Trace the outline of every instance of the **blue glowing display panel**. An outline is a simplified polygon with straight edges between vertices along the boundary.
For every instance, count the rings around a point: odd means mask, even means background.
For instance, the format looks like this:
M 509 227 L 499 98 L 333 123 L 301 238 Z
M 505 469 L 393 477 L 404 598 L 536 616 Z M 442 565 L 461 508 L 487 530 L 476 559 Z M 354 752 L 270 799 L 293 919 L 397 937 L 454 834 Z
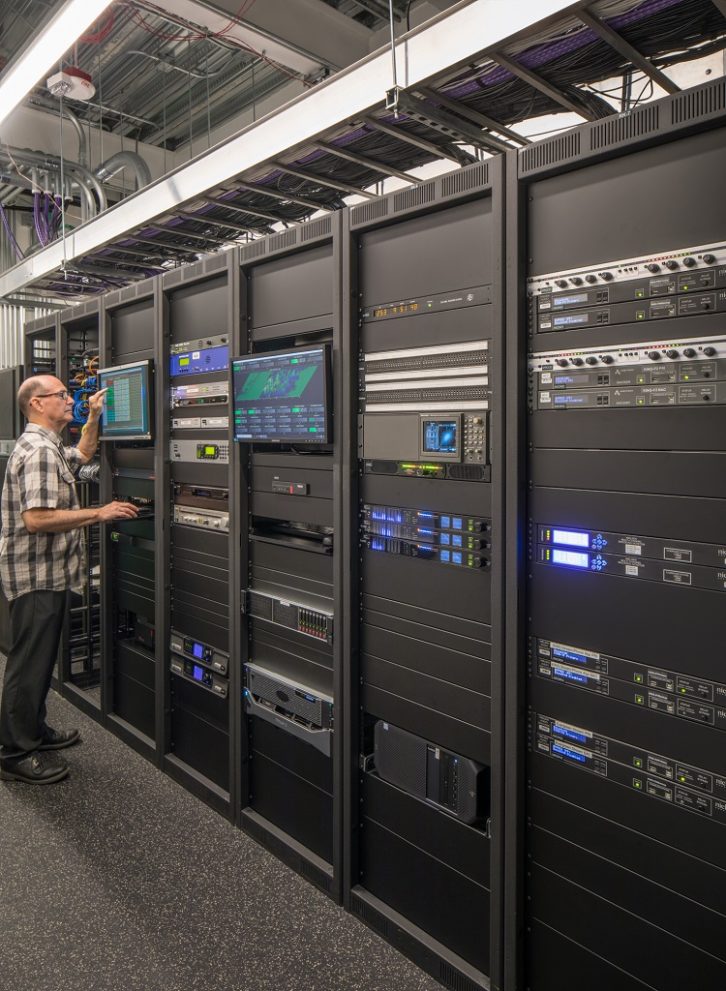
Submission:
M 560 529 L 554 528 L 552 532 L 551 540 L 553 544 L 558 544 L 568 546 L 581 547 L 588 548 L 590 543 L 590 532 Z
M 553 564 L 577 568 L 589 569 L 590 563 L 590 558 L 588 554 L 571 551 L 561 550 L 556 548 L 552 550 L 552 562 Z

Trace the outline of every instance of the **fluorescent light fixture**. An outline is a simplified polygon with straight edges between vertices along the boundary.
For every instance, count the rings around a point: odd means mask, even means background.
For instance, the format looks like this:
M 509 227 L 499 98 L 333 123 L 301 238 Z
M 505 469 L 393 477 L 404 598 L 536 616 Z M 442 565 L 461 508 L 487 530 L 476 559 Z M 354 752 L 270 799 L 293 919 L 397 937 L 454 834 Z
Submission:
M 7 71 L 0 83 L 0 125 L 37 83 L 47 75 L 50 70 L 55 68 L 62 57 L 86 29 L 95 21 L 114 0 L 69 0 L 34 39 L 32 43 Z

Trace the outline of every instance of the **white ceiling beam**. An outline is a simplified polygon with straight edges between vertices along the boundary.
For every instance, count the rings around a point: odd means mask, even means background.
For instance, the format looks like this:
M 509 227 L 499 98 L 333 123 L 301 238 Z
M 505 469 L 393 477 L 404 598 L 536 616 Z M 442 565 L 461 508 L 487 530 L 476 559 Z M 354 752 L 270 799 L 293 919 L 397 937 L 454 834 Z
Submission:
M 254 27 L 288 45 L 309 53 L 311 57 L 336 70 L 346 67 L 366 56 L 370 50 L 371 30 L 352 18 L 344 15 L 321 0 L 265 0 L 253 4 L 244 17 L 245 24 Z M 205 0 L 204 6 L 217 8 L 224 11 L 226 18 L 233 15 L 239 7 L 239 0 Z M 171 0 L 172 6 L 177 1 Z
M 351 119 L 355 119 L 382 106 L 385 92 L 391 85 L 391 52 L 385 47 L 349 69 L 324 82 L 186 165 L 162 178 L 71 233 L 64 244 L 56 242 L 10 269 L 0 277 L 0 298 L 60 268 L 63 262 L 90 252 L 173 211 L 196 197 L 244 173 L 252 174 L 273 158 L 289 159 L 291 154 Z M 405 37 L 396 45 L 400 85 L 407 88 L 423 84 L 457 65 L 472 62 L 488 50 L 505 46 L 509 39 L 531 27 L 531 14 L 517 5 L 493 3 L 488 0 L 471 0 Z M 564 0 L 537 0 L 537 15 L 545 20 L 566 10 L 582 7 Z
M 169 0 L 159 9 L 211 33 L 223 32 L 223 37 L 230 42 L 239 43 L 253 52 L 261 53 L 273 61 L 303 76 L 316 76 L 323 68 L 322 62 L 305 51 L 304 47 L 294 43 L 278 31 L 271 32 L 257 28 L 245 17 L 244 23 L 235 22 L 234 16 L 239 7 L 239 1 L 235 0 L 230 4 L 223 2 L 209 3 L 204 0 Z M 281 18 L 280 23 L 285 25 L 285 19 Z

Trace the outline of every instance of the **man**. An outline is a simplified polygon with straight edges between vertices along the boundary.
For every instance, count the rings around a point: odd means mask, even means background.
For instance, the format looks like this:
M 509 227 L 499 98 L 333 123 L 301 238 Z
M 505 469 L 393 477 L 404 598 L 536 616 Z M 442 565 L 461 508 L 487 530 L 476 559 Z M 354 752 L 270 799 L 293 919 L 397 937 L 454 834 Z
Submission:
M 80 509 L 75 489 L 75 471 L 93 457 L 97 449 L 99 424 L 105 389 L 90 398 L 88 419 L 77 447 L 64 447 L 60 435 L 73 416 L 73 401 L 63 383 L 52 375 L 38 375 L 25 380 L 18 391 L 17 402 L 28 423 L 8 462 L 1 504 L 0 575 L 10 607 L 10 644 L 0 705 L 0 779 L 47 785 L 60 780 L 68 774 L 68 764 L 55 752 L 79 741 L 78 730 L 59 731 L 46 725 L 46 703 L 70 590 L 80 589 L 83 571 L 82 527 L 118 519 L 133 519 L 138 514 L 133 504 L 115 501 L 100 507 Z

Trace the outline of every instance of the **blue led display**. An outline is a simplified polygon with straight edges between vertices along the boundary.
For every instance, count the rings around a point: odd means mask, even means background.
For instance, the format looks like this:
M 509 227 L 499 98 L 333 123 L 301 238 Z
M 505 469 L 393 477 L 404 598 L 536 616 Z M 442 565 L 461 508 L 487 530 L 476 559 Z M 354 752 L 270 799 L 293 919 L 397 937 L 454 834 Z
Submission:
M 558 647 L 554 647 L 552 650 L 552 655 L 560 659 L 585 664 L 588 662 L 588 658 L 582 653 Z
M 385 542 L 382 538 L 371 538 L 370 546 L 371 550 L 378 551 L 386 551 Z
M 452 538 L 452 542 L 453 546 L 459 547 L 463 547 L 463 536 L 460 534 L 454 534 Z
M 448 550 L 441 550 L 439 555 L 441 563 L 449 563 L 451 558 L 451 552 Z
M 203 681 L 204 679 L 205 672 L 204 668 L 198 665 L 193 665 L 192 670 L 192 675 L 195 680 L 199 681 Z
M 440 536 L 440 544 L 445 545 L 449 545 L 451 542 L 451 535 L 447 533 L 441 533 Z
M 588 554 L 556 549 L 552 550 L 552 563 L 575 568 L 589 569 L 590 559 Z
M 453 517 L 452 522 L 452 529 L 463 530 L 463 518 Z
M 204 649 L 202 644 L 194 642 L 192 648 L 192 652 L 193 656 L 199 659 L 203 659 L 204 653 Z
M 461 565 L 463 562 L 463 556 L 461 552 L 452 552 L 452 563 L 454 564 Z
M 590 536 L 589 532 L 565 529 L 553 528 L 552 533 L 552 543 L 580 547 L 589 547 L 590 541 Z
M 573 672 L 560 668 L 555 667 L 554 669 L 554 674 L 565 679 L 566 680 L 573 681 L 580 684 L 588 684 L 588 679 L 587 677 L 576 672 Z
M 554 405 L 567 405 L 586 404 L 588 399 L 587 394 L 560 394 L 554 396 Z
M 553 732 L 560 736 L 582 743 L 588 742 L 588 739 L 585 734 L 576 731 L 567 727 L 559 725 L 553 725 Z
M 442 528 L 447 529 L 451 527 L 451 520 L 449 516 L 440 516 L 440 524 Z
M 552 752 L 567 758 L 583 764 L 586 763 L 586 757 L 566 747 L 556 744 L 552 744 Z

